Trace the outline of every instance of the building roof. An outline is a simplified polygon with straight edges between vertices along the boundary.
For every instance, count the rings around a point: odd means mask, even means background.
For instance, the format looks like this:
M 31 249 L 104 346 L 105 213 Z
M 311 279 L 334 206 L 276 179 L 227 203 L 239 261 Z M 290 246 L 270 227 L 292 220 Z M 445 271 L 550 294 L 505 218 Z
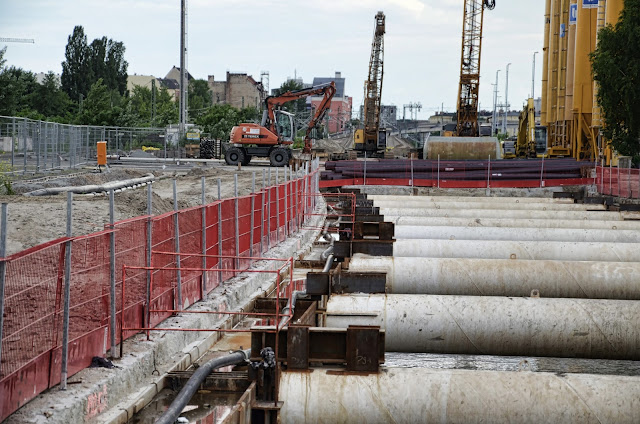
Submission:
M 314 77 L 313 82 L 314 87 L 319 85 L 326 84 L 332 81 L 334 81 L 336 85 L 336 93 L 334 97 L 344 97 L 345 95 L 344 90 L 345 92 L 345 78 L 325 77 Z
M 180 88 L 179 82 L 177 80 L 168 78 L 160 79 L 161 78 L 157 79 L 160 81 L 162 87 L 175 90 Z

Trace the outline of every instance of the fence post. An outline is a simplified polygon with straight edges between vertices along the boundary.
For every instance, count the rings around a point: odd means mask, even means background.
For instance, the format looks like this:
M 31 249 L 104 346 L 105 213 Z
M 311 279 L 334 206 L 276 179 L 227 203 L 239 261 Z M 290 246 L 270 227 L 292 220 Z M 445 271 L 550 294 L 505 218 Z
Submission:
M 12 119 L 12 133 L 11 154 L 11 163 L 12 171 L 15 164 L 15 151 L 16 131 L 16 121 L 14 116 Z
M 612 163 L 610 159 L 609 170 L 609 192 L 608 194 L 612 196 L 613 195 L 612 188 Z
M 255 198 L 255 193 L 256 173 L 254 170 L 252 173 L 252 178 L 251 201 L 251 205 L 250 228 L 250 248 L 249 252 L 250 252 L 249 256 L 254 258 L 253 248 L 254 250 L 254 228 L 255 224 L 254 220 Z
M 181 271 L 180 242 L 179 221 L 179 217 L 177 197 L 177 182 L 175 178 L 173 180 L 173 195 L 174 211 L 175 247 L 175 256 L 177 272 L 177 307 L 174 309 L 182 310 L 182 292 Z
M 440 188 L 440 156 L 438 153 L 437 164 L 437 188 Z
M 367 163 L 367 153 L 365 149 L 364 154 L 364 164 L 363 181 L 363 186 L 366 186 L 366 181 Z
M 36 173 L 40 171 L 40 158 L 41 150 L 42 130 L 42 121 L 38 120 L 38 129 L 37 138 L 38 142 L 37 144 L 36 163 Z M 35 151 L 35 146 L 34 149 Z
M 239 258 L 240 254 L 239 239 L 239 212 L 238 197 L 239 193 L 238 188 L 238 177 L 237 172 L 234 176 L 234 197 L 235 219 L 235 225 L 234 223 L 235 231 L 235 263 L 234 267 L 236 270 L 240 269 L 240 263 Z M 234 272 L 234 277 L 238 273 Z
M 541 165 L 540 182 L 540 187 L 542 187 L 544 186 L 543 177 L 544 167 L 544 163 L 545 155 L 542 155 Z
M 267 221 L 266 230 L 267 246 L 267 250 L 269 250 L 271 246 L 270 235 L 271 231 L 270 227 L 271 219 L 271 187 L 269 184 L 267 195 L 267 216 L 266 214 Z M 270 183 L 270 179 L 269 177 L 269 181 Z
M 150 328 L 150 319 L 151 297 L 151 282 L 152 272 L 151 268 L 152 256 L 152 232 L 153 226 L 152 217 L 153 213 L 152 204 L 152 184 L 150 181 L 147 186 L 147 212 L 148 216 L 147 225 L 147 241 L 146 264 L 147 268 L 146 277 L 146 299 L 147 307 L 146 320 L 147 328 Z M 147 330 L 147 339 L 149 339 L 150 332 Z
M 44 148 L 43 163 L 43 167 L 45 171 L 47 168 L 47 153 L 48 148 L 47 144 L 47 140 L 49 132 L 49 122 L 45 121 L 44 134 Z
M 265 213 L 266 193 L 265 188 L 266 190 L 266 183 L 265 179 L 266 175 L 266 169 L 263 168 L 262 173 L 262 188 L 261 203 L 260 238 L 260 253 L 259 255 L 261 258 L 264 251 L 264 225 Z
M 222 205 L 221 198 L 221 179 L 218 177 L 217 182 L 218 206 L 218 264 L 217 268 L 219 269 L 218 273 L 219 279 L 219 284 L 222 284 L 222 276 L 223 278 L 222 269 L 222 220 L 221 203 Z
M 284 181 L 283 188 L 284 194 L 283 192 L 284 198 L 284 233 L 285 239 L 290 234 L 289 227 L 290 223 L 289 218 L 289 210 L 290 202 L 288 202 L 288 196 L 289 192 L 288 188 L 287 167 L 286 165 L 284 168 Z
M 65 242 L 65 260 L 64 283 L 63 329 L 62 346 L 61 371 L 61 377 L 60 390 L 66 390 L 68 370 L 68 355 L 69 333 L 70 307 L 70 292 L 71 262 L 72 254 L 71 256 L 72 243 L 71 239 L 72 229 L 72 192 L 67 192 L 67 217 L 66 234 L 69 239 Z
M 276 190 L 276 231 L 277 236 L 276 238 L 278 244 L 280 241 L 280 216 L 279 199 L 280 201 L 279 192 L 279 175 L 278 168 L 276 168 L 275 180 Z
M 27 124 L 27 118 L 24 118 L 23 121 L 22 125 L 23 129 L 22 133 L 23 137 L 23 174 L 26 174 L 27 168 L 27 139 L 28 135 Z
M 6 271 L 6 251 L 7 229 L 7 213 L 8 203 L 1 203 L 0 230 L 0 364 L 2 363 L 1 359 L 2 351 L 2 339 L 4 320 L 4 299 L 5 293 Z
M 411 188 L 415 187 L 414 186 L 414 176 L 413 159 L 413 155 L 411 154 L 410 162 L 411 174 Z M 411 194 L 412 196 L 413 194 L 413 190 Z
M 114 191 L 113 189 L 109 191 L 109 217 L 110 229 L 111 231 L 109 235 L 110 249 L 110 323 L 109 327 L 111 340 L 110 347 L 110 353 L 112 358 L 116 358 L 116 300 L 115 255 L 115 231 L 114 224 L 115 220 L 114 211 Z M 122 320 L 121 325 L 124 326 L 124 309 L 121 313 Z M 124 343 L 122 339 L 120 343 Z
M 206 255 L 207 253 L 207 246 L 206 231 L 207 227 L 206 206 L 206 181 L 204 175 L 201 179 L 201 192 L 202 214 L 202 239 L 201 243 L 202 251 L 202 264 L 203 272 L 202 270 L 201 293 L 201 299 L 204 299 L 207 292 L 206 288 L 207 284 L 207 273 L 206 275 L 207 261 Z
M 617 177 L 618 193 L 618 197 L 622 196 L 621 195 L 621 188 L 620 171 L 620 162 L 618 162 L 617 171 Z

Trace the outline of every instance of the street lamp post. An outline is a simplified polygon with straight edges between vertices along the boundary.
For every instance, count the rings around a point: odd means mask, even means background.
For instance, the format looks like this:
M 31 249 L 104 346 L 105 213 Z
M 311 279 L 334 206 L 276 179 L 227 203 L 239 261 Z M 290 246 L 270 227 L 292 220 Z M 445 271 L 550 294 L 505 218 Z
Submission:
M 507 120 L 509 109 L 508 97 L 509 75 L 509 68 L 511 64 L 512 63 L 508 63 L 506 67 L 506 77 L 505 98 L 504 106 L 505 108 L 505 113 L 503 119 L 502 131 L 505 135 L 507 132 Z
M 497 105 L 498 83 L 498 77 L 500 70 L 496 70 L 496 81 L 494 87 L 494 100 L 493 105 L 492 124 L 491 129 L 492 127 L 492 132 L 491 136 L 494 136 L 497 128 Z
M 534 95 L 535 91 L 534 92 L 535 84 L 535 57 L 537 53 L 538 55 L 538 51 L 537 51 L 533 53 L 532 70 L 532 81 L 531 98 L 533 98 L 535 99 Z

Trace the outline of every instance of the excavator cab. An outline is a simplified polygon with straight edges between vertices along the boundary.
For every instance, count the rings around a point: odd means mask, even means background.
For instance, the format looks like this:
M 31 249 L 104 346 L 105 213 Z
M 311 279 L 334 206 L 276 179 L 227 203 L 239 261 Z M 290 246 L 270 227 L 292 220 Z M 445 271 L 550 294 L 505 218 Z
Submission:
M 539 157 L 546 156 L 547 152 L 547 129 L 545 126 L 537 125 L 536 124 L 534 132 L 535 148 L 536 156 Z
M 288 141 L 292 142 L 295 136 L 294 115 L 288 112 L 280 110 L 274 111 L 276 120 L 276 126 L 279 137 L 281 141 Z

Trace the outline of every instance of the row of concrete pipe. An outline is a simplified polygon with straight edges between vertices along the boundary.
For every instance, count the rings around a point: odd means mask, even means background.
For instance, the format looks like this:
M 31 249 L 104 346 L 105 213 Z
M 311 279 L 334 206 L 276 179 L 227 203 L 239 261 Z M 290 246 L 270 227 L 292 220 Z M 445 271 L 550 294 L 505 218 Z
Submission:
M 638 213 L 606 212 L 602 206 L 572 204 L 567 199 L 370 196 L 388 221 L 396 222 L 394 257 L 353 256 L 349 264 L 350 272 L 379 271 L 387 273 L 387 294 L 332 295 L 326 306 L 326 327 L 356 325 L 378 325 L 386 331 L 386 351 L 461 354 L 537 356 L 640 360 L 640 226 Z M 282 398 L 297 401 L 285 402 L 281 416 L 284 422 L 519 422 L 640 423 L 640 377 L 635 376 L 406 368 L 388 368 L 378 375 L 348 376 L 327 372 L 283 373 L 280 388 Z

